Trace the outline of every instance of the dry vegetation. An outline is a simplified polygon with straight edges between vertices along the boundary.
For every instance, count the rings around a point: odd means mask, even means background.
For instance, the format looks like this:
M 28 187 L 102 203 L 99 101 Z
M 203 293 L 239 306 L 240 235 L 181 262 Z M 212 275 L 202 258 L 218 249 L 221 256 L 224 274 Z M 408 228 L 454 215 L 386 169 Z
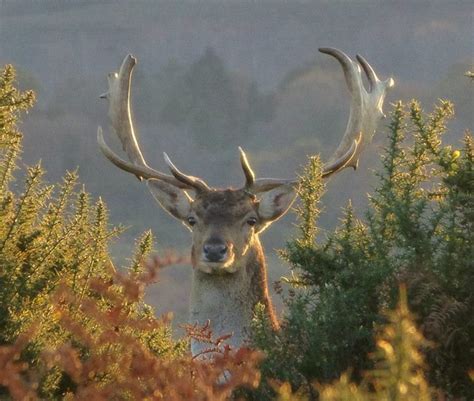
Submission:
M 39 368 L 35 370 L 21 357 L 30 340 L 36 335 L 35 327 L 18 337 L 13 344 L 0 348 L 0 383 L 7 388 L 13 398 L 19 400 L 34 400 L 41 399 L 37 392 L 42 370 L 60 369 L 70 380 L 70 388 L 60 395 L 66 400 L 168 400 L 172 401 L 191 400 L 227 400 L 234 389 L 243 386 L 256 387 L 261 376 L 256 366 L 262 357 L 259 352 L 243 348 L 234 353 L 223 343 L 223 339 L 213 339 L 208 327 L 201 328 L 193 327 L 192 334 L 209 343 L 212 360 L 202 361 L 187 355 L 171 359 L 154 354 L 145 344 L 133 335 L 134 330 L 140 330 L 144 337 L 151 336 L 166 323 L 166 318 L 136 317 L 130 307 L 142 296 L 144 286 L 155 280 L 157 271 L 162 265 L 146 264 L 146 272 L 136 276 L 113 273 L 113 279 L 107 282 L 100 279 L 92 279 L 88 288 L 96 295 L 96 299 L 79 297 L 64 283 L 60 283 L 51 297 L 54 318 L 68 334 L 68 341 L 51 348 L 47 347 L 42 351 L 36 364 Z M 228 378 L 221 381 L 223 375 Z M 89 321 L 86 328 L 84 321 Z

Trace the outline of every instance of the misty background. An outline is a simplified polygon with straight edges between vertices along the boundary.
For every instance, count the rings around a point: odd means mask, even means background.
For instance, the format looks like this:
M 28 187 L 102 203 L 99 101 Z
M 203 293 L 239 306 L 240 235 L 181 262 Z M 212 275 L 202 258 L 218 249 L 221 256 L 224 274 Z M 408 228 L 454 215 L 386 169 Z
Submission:
M 320 154 L 323 160 L 328 159 L 342 137 L 348 117 L 349 102 L 342 71 L 335 60 L 317 52 L 318 47 L 337 47 L 353 57 L 358 52 L 370 62 L 381 78 L 394 77 L 397 86 L 387 95 L 385 112 L 391 112 L 390 102 L 417 98 L 427 110 L 440 98 L 453 100 L 457 115 L 446 141 L 458 146 L 465 128 L 473 128 L 474 101 L 472 84 L 463 74 L 474 66 L 473 7 L 471 1 L 386 1 L 382 0 L 286 1 L 195 0 L 155 1 L 148 0 L 58 1 L 0 0 L 0 64 L 12 63 L 17 66 L 20 87 L 35 90 L 39 99 L 33 110 L 23 118 L 24 146 L 23 163 L 30 165 L 41 159 L 50 182 L 59 181 L 66 170 L 79 169 L 81 180 L 94 197 L 101 197 L 108 203 L 111 224 L 124 224 L 128 230 L 111 246 L 116 266 L 125 266 L 133 251 L 134 241 L 143 231 L 151 228 L 156 236 L 158 252 L 171 248 L 184 255 L 189 254 L 190 233 L 155 204 L 145 185 L 115 167 L 102 156 L 96 143 L 97 125 L 106 128 L 106 139 L 121 155 L 117 141 L 110 134 L 106 116 L 107 104 L 98 97 L 107 89 L 106 74 L 118 70 L 124 56 L 130 52 L 138 58 L 132 86 L 132 106 L 136 129 L 145 158 L 155 169 L 166 170 L 161 152 L 166 151 L 181 170 L 202 177 L 213 187 L 241 186 L 243 178 L 238 159 L 237 145 L 246 150 L 257 176 L 290 178 L 297 174 L 309 154 Z M 382 123 L 372 145 L 363 155 L 357 171 L 343 171 L 328 182 L 320 223 L 322 235 L 336 226 L 350 198 L 361 219 L 367 206 L 367 194 L 373 188 L 386 133 Z M 186 319 L 191 272 L 190 266 L 177 266 L 163 270 L 158 283 L 148 289 L 147 300 L 161 313 L 174 310 L 177 323 Z M 263 234 L 271 282 L 288 273 L 287 267 L 276 255 L 275 249 L 282 248 L 294 233 L 295 214 L 290 213 Z M 21 190 L 21 176 L 16 183 Z

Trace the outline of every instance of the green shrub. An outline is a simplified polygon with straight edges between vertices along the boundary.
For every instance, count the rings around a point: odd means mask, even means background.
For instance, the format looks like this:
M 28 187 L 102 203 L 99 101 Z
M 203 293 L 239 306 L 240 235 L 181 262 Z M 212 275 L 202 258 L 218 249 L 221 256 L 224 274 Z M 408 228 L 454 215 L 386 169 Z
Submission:
M 179 258 L 145 260 L 153 246 L 152 232 L 145 232 L 139 240 L 127 274 L 116 271 L 108 253 L 108 244 L 122 229 L 109 227 L 106 206 L 100 199 L 93 205 L 85 190 L 76 191 L 77 173 L 67 173 L 61 185 L 46 185 L 42 179 L 43 171 L 39 165 L 27 169 L 23 193 L 18 196 L 10 189 L 21 146 L 22 136 L 16 125 L 20 112 L 33 104 L 34 96 L 32 92 L 19 93 L 14 86 L 15 72 L 12 66 L 6 66 L 0 79 L 0 398 L 20 400 L 53 399 L 80 400 L 128 400 L 161 399 L 175 401 L 202 400 L 215 401 L 228 399 L 235 388 L 242 386 L 256 386 L 260 377 L 256 365 L 261 358 L 258 352 L 244 349 L 234 353 L 222 345 L 207 328 L 192 327 L 192 332 L 206 340 L 217 353 L 212 363 L 202 363 L 192 359 L 187 350 L 187 339 L 174 341 L 168 317 L 157 319 L 152 308 L 143 302 L 144 286 L 156 280 L 158 268 L 179 262 Z M 220 380 L 227 371 L 232 378 L 224 383 Z
M 20 111 L 26 110 L 34 103 L 34 94 L 30 92 L 21 93 L 14 86 L 15 72 L 12 66 L 5 66 L 0 79 L 0 345 L 11 345 L 23 334 L 35 326 L 34 334 L 22 351 L 22 360 L 27 361 L 31 369 L 39 369 L 39 395 L 52 400 L 71 388 L 71 379 L 59 369 L 46 369 L 41 362 L 41 353 L 46 349 L 54 349 L 72 340 L 72 335 L 57 318 L 57 312 L 51 297 L 61 283 L 70 289 L 77 302 L 69 306 L 69 312 L 77 315 L 85 302 L 96 302 L 100 310 L 109 310 L 112 304 L 90 287 L 92 280 L 114 281 L 115 273 L 107 248 L 110 240 L 122 230 L 108 227 L 106 206 L 100 199 L 92 205 L 90 197 L 84 190 L 76 191 L 77 173 L 67 173 L 60 185 L 48 185 L 42 179 L 43 171 L 40 165 L 27 168 L 23 191 L 18 197 L 12 189 L 13 173 L 19 160 L 22 136 L 17 127 Z M 172 340 L 170 322 L 164 322 L 151 330 L 145 331 L 138 328 L 129 328 L 129 334 L 145 345 L 150 352 L 163 358 L 168 359 L 183 355 L 187 342 Z M 154 311 L 144 302 L 141 294 L 127 304 L 126 315 L 142 320 L 154 318 Z M 152 233 L 146 232 L 138 242 L 136 252 L 131 264 L 132 271 L 138 272 L 138 266 L 150 251 L 153 243 Z M 77 316 L 78 321 L 93 336 L 100 334 L 99 323 L 90 318 Z M 87 355 L 87 347 L 82 347 L 80 356 Z M 120 293 L 122 289 L 118 287 L 114 290 Z
M 304 172 L 300 190 L 302 205 L 298 210 L 300 235 L 288 244 L 282 254 L 292 267 L 292 277 L 285 280 L 291 284 L 290 295 L 284 300 L 287 308 L 280 333 L 273 333 L 257 310 L 254 328 L 254 343 L 268 355 L 262 367 L 264 376 L 290 382 L 293 388 L 306 387 L 314 399 L 317 395 L 309 385 L 316 379 L 322 383 L 334 380 L 351 367 L 353 380 L 360 380 L 363 372 L 373 367 L 373 360 L 367 356 L 375 349 L 374 328 L 385 321 L 384 312 L 395 305 L 400 283 L 406 283 L 410 305 L 423 332 L 432 345 L 423 350 L 430 369 L 429 378 L 431 385 L 443 390 L 446 395 L 474 399 L 474 386 L 467 373 L 474 368 L 474 299 L 472 288 L 474 280 L 474 201 L 473 146 L 472 137 L 466 132 L 463 149 L 457 150 L 442 145 L 441 137 L 446 131 L 446 121 L 453 116 L 453 106 L 448 102 L 441 102 L 429 116 L 424 115 L 417 102 L 412 102 L 408 107 L 398 102 L 392 112 L 388 141 L 378 185 L 370 199 L 370 206 L 364 222 L 356 218 L 350 204 L 339 227 L 322 244 L 316 241 L 317 202 L 322 194 L 320 162 L 312 157 Z M 272 393 L 271 388 L 263 384 L 259 394 L 260 400 Z
M 426 368 L 421 351 L 423 347 L 427 346 L 427 342 L 415 326 L 413 317 L 408 308 L 406 294 L 406 289 L 402 287 L 400 293 L 400 299 L 395 310 L 388 311 L 385 316 L 388 322 L 377 330 L 376 339 L 376 352 L 368 356 L 374 363 L 374 368 L 364 373 L 361 383 L 351 382 L 347 371 L 339 379 L 330 384 L 313 383 L 313 387 L 319 391 L 321 401 L 429 401 L 434 398 L 435 392 L 429 388 L 424 372 Z M 289 383 L 275 383 L 271 385 L 278 395 L 277 401 L 307 401 L 309 396 L 300 389 L 297 393 L 293 392 Z

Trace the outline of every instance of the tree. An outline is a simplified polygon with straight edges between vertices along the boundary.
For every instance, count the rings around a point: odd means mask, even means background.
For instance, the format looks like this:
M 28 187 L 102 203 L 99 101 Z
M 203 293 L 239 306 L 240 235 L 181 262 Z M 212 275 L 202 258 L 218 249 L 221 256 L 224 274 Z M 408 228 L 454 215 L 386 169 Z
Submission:
M 176 73 L 170 70 L 165 81 L 174 83 L 165 91 L 168 95 L 164 100 L 160 110 L 160 118 L 162 122 L 184 127 L 191 131 L 196 142 L 206 148 L 221 148 L 236 144 L 251 133 L 252 126 L 258 122 L 267 121 L 273 117 L 274 104 L 273 95 L 261 95 L 256 84 L 236 76 L 228 71 L 223 61 L 212 48 L 207 48 L 204 54 L 187 68 L 180 78 L 176 80 Z

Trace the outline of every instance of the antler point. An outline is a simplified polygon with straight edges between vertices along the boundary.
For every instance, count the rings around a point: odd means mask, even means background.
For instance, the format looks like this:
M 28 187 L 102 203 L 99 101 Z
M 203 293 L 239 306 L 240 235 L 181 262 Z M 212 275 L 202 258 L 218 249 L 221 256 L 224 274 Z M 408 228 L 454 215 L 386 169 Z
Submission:
M 103 142 L 103 131 L 101 126 L 98 126 L 97 133 L 97 138 L 99 142 Z
M 332 48 L 324 47 L 320 47 L 319 49 L 318 47 L 318 51 L 324 53 L 328 53 L 326 52 L 331 51 Z
M 137 58 L 131 54 L 129 54 L 125 57 L 129 58 L 132 63 L 135 64 L 137 63 Z
M 168 156 L 166 152 L 163 152 L 163 156 L 167 165 L 170 166 L 174 166 L 172 162 L 171 161 L 170 157 Z

